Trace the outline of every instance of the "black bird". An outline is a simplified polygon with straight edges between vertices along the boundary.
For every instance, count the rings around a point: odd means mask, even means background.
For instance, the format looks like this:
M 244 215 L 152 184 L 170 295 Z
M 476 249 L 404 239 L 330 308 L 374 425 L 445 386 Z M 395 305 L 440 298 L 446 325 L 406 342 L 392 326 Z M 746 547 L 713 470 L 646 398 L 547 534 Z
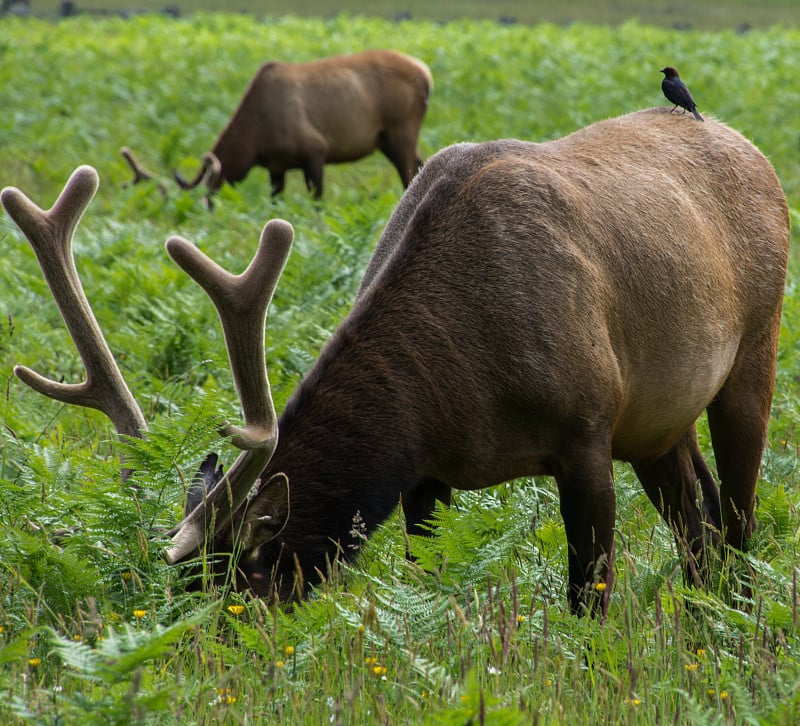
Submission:
M 659 71 L 665 74 L 661 84 L 662 90 L 665 96 L 671 103 L 675 104 L 673 110 L 679 106 L 686 110 L 691 112 L 697 120 L 702 122 L 704 120 L 697 110 L 695 102 L 690 92 L 685 84 L 680 78 L 676 69 L 672 67 L 666 67 Z

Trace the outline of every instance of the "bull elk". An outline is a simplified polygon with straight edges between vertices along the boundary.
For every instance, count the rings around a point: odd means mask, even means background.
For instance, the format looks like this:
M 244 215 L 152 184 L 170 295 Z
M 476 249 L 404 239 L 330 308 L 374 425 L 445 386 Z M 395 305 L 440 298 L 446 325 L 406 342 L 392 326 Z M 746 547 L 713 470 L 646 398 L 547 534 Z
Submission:
M 598 122 L 561 139 L 539 144 L 512 140 L 450 146 L 432 157 L 405 193 L 380 238 L 351 310 L 276 420 L 264 360 L 264 320 L 294 233 L 288 223 L 276 220 L 265 225 L 254 260 L 241 276 L 228 274 L 180 236 L 167 240 L 168 253 L 210 294 L 221 319 L 247 426 L 230 432 L 242 452 L 226 474 L 212 457 L 201 468 L 207 491 L 195 493 L 165 552 L 171 563 L 214 552 L 220 575 L 234 565 L 237 586 L 261 595 L 286 598 L 316 582 L 334 557 L 348 555 L 356 515 L 372 531 L 401 501 L 409 532 L 418 532 L 437 501 L 449 502 L 451 488 L 477 489 L 526 475 L 552 475 L 556 480 L 568 544 L 568 601 L 574 612 L 606 610 L 613 575 L 615 496 L 611 459 L 627 460 L 687 555 L 687 573 L 701 585 L 708 546 L 744 547 L 754 527 L 755 490 L 771 404 L 789 237 L 788 209 L 779 182 L 767 159 L 739 133 L 710 117 L 703 125 L 661 107 Z M 56 384 L 18 366 L 18 376 L 45 395 L 102 409 L 124 434 L 144 431 L 143 417 L 119 376 L 77 283 L 68 251 L 71 235 L 98 182 L 95 173 L 85 166 L 77 171 L 52 209 L 44 213 L 13 188 L 2 192 L 2 202 L 32 243 L 89 372 L 85 390 Z M 694 422 L 706 410 L 720 482 L 718 487 L 699 449 Z
M 319 199 L 323 193 L 323 165 L 358 160 L 379 149 L 397 169 L 405 188 L 423 163 L 416 146 L 433 84 L 429 67 L 420 60 L 395 51 L 372 50 L 295 64 L 274 62 L 263 65 L 252 80 L 239 105 L 211 150 L 204 155 L 201 168 L 192 181 L 187 181 L 175 170 L 172 175 L 183 189 L 192 189 L 205 181 L 210 196 L 225 183 L 234 184 L 243 180 L 255 165 L 269 170 L 273 196 L 284 190 L 286 170 L 302 169 L 308 189 Z M 127 148 L 121 151 L 134 173 L 133 183 L 153 177 Z

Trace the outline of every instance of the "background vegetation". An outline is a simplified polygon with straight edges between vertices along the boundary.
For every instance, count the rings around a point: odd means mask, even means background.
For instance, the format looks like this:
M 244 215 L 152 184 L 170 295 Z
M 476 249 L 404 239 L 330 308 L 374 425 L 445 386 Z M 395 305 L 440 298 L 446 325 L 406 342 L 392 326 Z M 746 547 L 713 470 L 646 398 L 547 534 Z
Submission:
M 638 0 L 572 0 L 557 4 L 549 0 L 459 0 L 455 2 L 429 2 L 425 0 L 348 0 L 344 3 L 330 0 L 247 0 L 232 7 L 230 0 L 188 0 L 172 2 L 168 0 L 76 0 L 73 4 L 74 11 L 101 14 L 121 12 L 162 11 L 187 15 L 197 12 L 249 12 L 256 16 L 280 16 L 286 14 L 316 17 L 333 17 L 342 11 L 392 19 L 416 19 L 448 21 L 465 17 L 497 20 L 506 24 L 516 22 L 530 24 L 544 22 L 563 24 L 582 22 L 616 25 L 634 19 L 642 23 L 683 29 L 692 28 L 711 30 L 727 28 L 769 27 L 776 24 L 799 25 L 800 21 L 800 8 L 794 0 L 765 0 L 755 3 L 750 0 L 677 0 L 667 3 L 655 3 Z M 63 0 L 30 0 L 32 11 L 38 15 L 53 16 L 62 12 Z
M 163 566 L 154 530 L 177 522 L 185 484 L 204 452 L 219 446 L 213 432 L 216 419 L 236 416 L 236 404 L 213 309 L 165 257 L 162 241 L 179 231 L 236 271 L 248 261 L 266 219 L 283 216 L 296 227 L 296 244 L 273 305 L 268 336 L 270 376 L 278 410 L 351 303 L 367 258 L 402 191 L 393 168 L 381 157 L 326 170 L 326 198 L 318 204 L 307 197 L 299 174 L 291 175 L 283 199 L 269 200 L 267 175 L 257 170 L 236 189 L 225 188 L 211 214 L 198 193 L 160 195 L 153 186 L 123 186 L 130 175 L 117 149 L 129 144 L 152 169 L 192 171 L 225 122 L 258 65 L 269 58 L 298 59 L 387 45 L 420 56 L 430 65 L 437 83 L 421 141 L 425 156 L 452 142 L 513 136 L 537 141 L 557 137 L 600 118 L 662 103 L 659 67 L 677 65 L 704 113 L 713 114 L 747 134 L 771 157 L 788 196 L 796 233 L 800 189 L 797 124 L 799 32 L 780 28 L 749 32 L 677 32 L 629 22 L 618 27 L 501 25 L 489 21 L 399 22 L 340 15 L 325 20 L 202 14 L 182 21 L 162 18 L 1 21 L 0 35 L 0 184 L 18 186 L 46 209 L 76 165 L 89 162 L 101 172 L 101 188 L 78 230 L 74 244 L 81 276 L 113 348 L 153 426 L 150 439 L 133 447 L 140 490 L 119 485 L 117 453 L 110 427 L 98 414 L 66 408 L 26 390 L 11 374 L 17 361 L 78 381 L 81 367 L 25 240 L 6 216 L 0 217 L 0 383 L 0 720 L 58 723 L 534 723 L 593 722 L 800 723 L 800 684 L 797 575 L 800 291 L 795 253 L 787 285 L 774 416 L 759 489 L 759 527 L 754 546 L 736 572 L 755 575 L 752 601 L 744 601 L 732 575 L 706 593 L 684 589 L 676 548 L 628 468 L 619 465 L 617 582 L 606 627 L 568 615 L 565 605 L 566 544 L 552 481 L 537 478 L 459 497 L 431 541 L 411 543 L 425 568 L 405 562 L 401 523 L 394 517 L 301 608 L 281 609 L 224 592 L 186 593 L 183 573 Z M 703 426 L 702 447 L 712 456 Z

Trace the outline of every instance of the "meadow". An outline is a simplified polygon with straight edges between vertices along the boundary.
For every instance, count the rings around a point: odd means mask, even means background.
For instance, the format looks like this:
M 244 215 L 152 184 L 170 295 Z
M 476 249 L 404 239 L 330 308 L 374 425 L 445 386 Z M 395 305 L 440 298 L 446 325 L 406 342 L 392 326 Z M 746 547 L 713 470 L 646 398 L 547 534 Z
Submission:
M 438 511 L 435 536 L 409 542 L 418 562 L 408 562 L 401 518 L 389 519 L 350 564 L 339 563 L 306 604 L 282 607 L 221 590 L 187 593 L 187 573 L 164 565 L 158 532 L 179 521 L 187 481 L 206 451 L 220 449 L 215 426 L 239 414 L 216 315 L 201 293 L 167 258 L 162 243 L 173 232 L 192 240 L 235 272 L 249 260 L 265 220 L 280 216 L 295 225 L 296 241 L 271 309 L 266 354 L 278 412 L 350 306 L 374 244 L 403 191 L 394 169 L 379 154 L 352 165 L 325 168 L 325 199 L 313 202 L 295 171 L 281 199 L 270 199 L 267 173 L 256 170 L 239 187 L 223 189 L 211 213 L 199 192 L 161 195 L 154 184 L 133 185 L 119 146 L 130 146 L 147 166 L 167 176 L 173 166 L 190 175 L 224 124 L 258 65 L 269 59 L 300 60 L 372 47 L 394 47 L 426 60 L 436 83 L 420 144 L 426 157 L 450 143 L 512 137 L 536 141 L 556 138 L 599 119 L 663 103 L 659 68 L 677 65 L 704 114 L 714 115 L 750 137 L 773 162 L 789 201 L 795 239 L 800 223 L 798 31 L 779 27 L 748 32 L 679 32 L 630 22 L 617 27 L 496 24 L 492 21 L 400 22 L 343 15 L 328 19 L 201 14 L 188 18 L 0 20 L 0 186 L 14 185 L 47 209 L 77 165 L 96 166 L 102 182 L 74 237 L 77 265 L 98 319 L 152 427 L 147 440 L 121 445 L 103 416 L 43 399 L 14 378 L 12 367 L 20 362 L 69 381 L 81 380 L 82 368 L 27 242 L 4 213 L 0 218 L 0 420 L 0 723 L 262 723 L 323 724 L 800 723 L 800 605 L 798 592 L 800 399 L 800 267 L 793 251 L 786 291 L 773 416 L 759 484 L 758 529 L 748 555 L 719 565 L 722 575 L 707 592 L 688 588 L 681 579 L 682 558 L 628 466 L 615 466 L 618 495 L 616 582 L 607 623 L 569 615 L 565 597 L 566 543 L 553 481 L 538 477 L 456 497 L 453 508 Z M 132 481 L 119 482 L 120 451 L 136 465 Z M 714 466 L 705 423 L 700 421 L 701 446 Z M 754 582 L 750 599 L 736 583 L 743 577 Z

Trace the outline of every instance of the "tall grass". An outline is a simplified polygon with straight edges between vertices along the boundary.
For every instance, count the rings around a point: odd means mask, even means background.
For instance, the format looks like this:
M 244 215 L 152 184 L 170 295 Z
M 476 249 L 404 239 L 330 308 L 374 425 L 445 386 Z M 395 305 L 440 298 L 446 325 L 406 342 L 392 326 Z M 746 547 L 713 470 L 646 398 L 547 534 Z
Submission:
M 200 16 L 178 22 L 155 18 L 57 23 L 5 21 L 0 26 L 0 184 L 18 186 L 47 208 L 75 166 L 87 162 L 100 169 L 101 187 L 75 237 L 79 269 L 97 315 L 153 427 L 147 440 L 129 445 L 137 470 L 134 489 L 118 481 L 120 447 L 103 417 L 42 399 L 18 383 L 10 370 L 17 361 L 78 381 L 81 368 L 26 243 L 7 217 L 0 219 L 4 263 L 0 268 L 0 365 L 4 394 L 0 401 L 0 712 L 3 720 L 60 723 L 558 723 L 571 722 L 788 723 L 800 721 L 797 567 L 800 294 L 797 256 L 793 254 L 785 304 L 774 413 L 759 489 L 759 526 L 751 552 L 736 562 L 720 562 L 717 584 L 702 593 L 682 585 L 680 555 L 628 467 L 618 464 L 618 574 L 607 624 L 570 616 L 565 605 L 566 544 L 554 487 L 547 479 L 531 479 L 457 497 L 456 507 L 438 512 L 435 536 L 410 542 L 418 562 L 409 564 L 400 517 L 392 517 L 363 547 L 353 565 L 337 565 L 307 604 L 285 609 L 224 591 L 187 592 L 187 574 L 163 564 L 156 532 L 177 522 L 185 487 L 203 453 L 218 447 L 216 423 L 236 416 L 235 397 L 213 309 L 165 258 L 163 240 L 176 231 L 194 240 L 232 270 L 243 268 L 266 218 L 283 217 L 295 224 L 297 240 L 270 314 L 267 353 L 278 410 L 349 306 L 375 241 L 402 191 L 394 169 L 381 157 L 326 170 L 326 198 L 317 204 L 307 197 L 299 174 L 291 175 L 283 199 L 270 200 L 266 174 L 256 171 L 236 189 L 226 188 L 210 214 L 198 193 L 162 197 L 153 186 L 122 186 L 129 176 L 117 148 L 128 144 L 154 169 L 191 168 L 211 144 L 259 63 L 271 58 L 298 60 L 369 47 L 392 46 L 425 59 L 437 82 L 421 140 L 425 156 L 452 142 L 510 136 L 538 140 L 557 137 L 600 118 L 662 103 L 659 68 L 672 63 L 680 68 L 703 112 L 713 114 L 749 135 L 771 157 L 798 221 L 797 113 L 800 84 L 795 70 L 800 34 L 786 30 L 745 33 L 675 33 L 630 23 L 619 28 L 505 27 L 486 22 L 399 23 L 351 18 L 262 22 L 239 16 Z M 753 581 L 752 600 L 742 600 L 741 578 Z

